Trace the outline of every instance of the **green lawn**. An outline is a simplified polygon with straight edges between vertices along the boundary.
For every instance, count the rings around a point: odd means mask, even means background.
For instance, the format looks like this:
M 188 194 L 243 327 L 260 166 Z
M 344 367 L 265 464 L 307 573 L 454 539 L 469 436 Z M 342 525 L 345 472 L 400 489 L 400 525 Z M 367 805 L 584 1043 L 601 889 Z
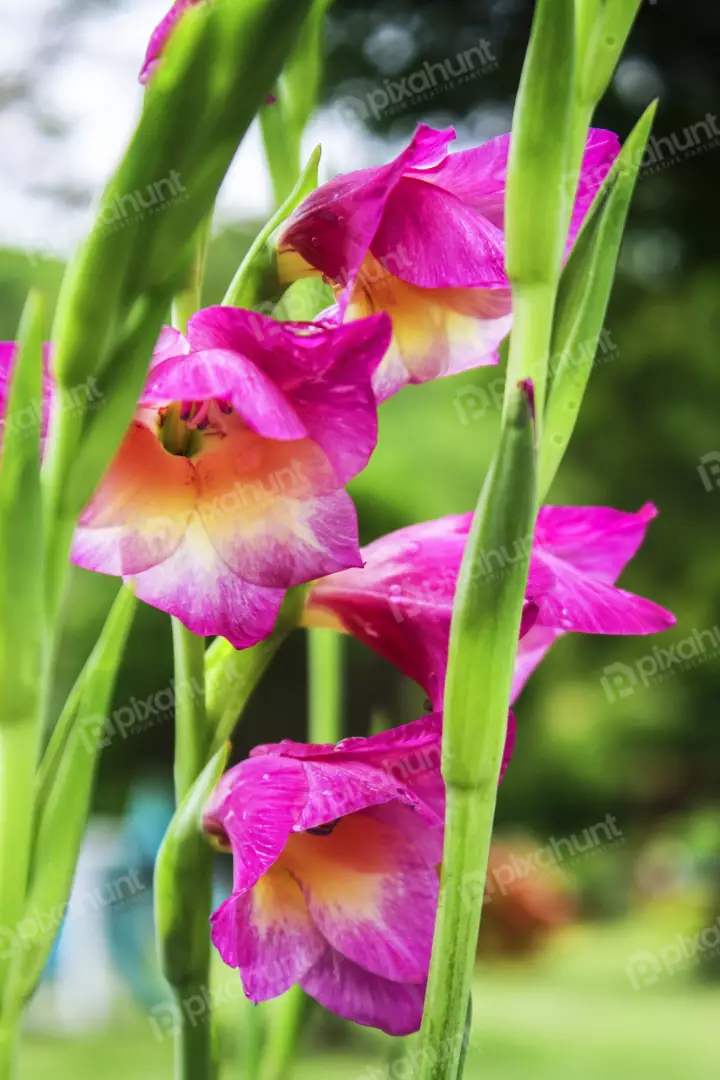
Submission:
M 639 1080 L 699 1080 L 720 1075 L 720 1041 L 717 1037 L 720 988 L 703 988 L 682 973 L 662 978 L 654 987 L 633 991 L 624 968 L 638 946 L 638 928 L 626 927 L 571 931 L 539 960 L 529 964 L 500 964 L 486 971 L 476 980 L 472 1037 L 465 1080 Z M 133 1020 L 112 1033 L 81 1040 L 26 1037 L 20 1080 L 171 1080 L 170 1042 L 157 1043 L 147 1022 Z M 338 1029 L 320 1026 L 313 1018 L 287 1080 L 380 1080 L 388 1075 L 386 1065 L 393 1041 L 356 1028 L 344 1045 L 338 1046 Z M 222 1080 L 243 1079 L 242 1064 L 238 1061 L 227 1064 Z M 392 1080 L 412 1080 L 410 1072 L 400 1064 L 391 1073 Z

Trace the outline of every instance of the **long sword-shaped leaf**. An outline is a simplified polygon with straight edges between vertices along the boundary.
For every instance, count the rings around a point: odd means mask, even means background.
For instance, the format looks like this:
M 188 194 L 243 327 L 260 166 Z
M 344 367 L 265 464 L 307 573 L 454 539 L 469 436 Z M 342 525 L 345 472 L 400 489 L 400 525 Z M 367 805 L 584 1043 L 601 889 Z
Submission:
M 120 663 L 131 626 L 136 604 L 134 595 L 124 586 L 120 591 L 93 651 L 80 676 L 82 683 L 77 700 L 77 709 L 61 750 L 44 773 L 40 799 L 36 808 L 36 825 L 30 885 L 26 905 L 27 918 L 34 920 L 35 930 L 24 943 L 19 963 L 23 997 L 27 997 L 33 991 L 47 959 L 68 901 L 76 864 L 90 809 L 94 778 L 105 725 Z
M 552 346 L 553 365 L 540 452 L 539 485 L 541 500 L 546 497 L 573 432 L 595 357 L 606 313 L 630 203 L 657 106 L 652 104 L 638 122 L 626 142 L 582 231 L 563 273 L 558 296 Z
M 0 623 L 0 926 L 13 935 L 23 910 L 27 880 L 32 819 L 33 782 L 42 712 L 41 688 L 43 667 L 42 606 L 42 534 L 40 478 L 43 360 L 43 306 L 38 294 L 30 294 L 21 321 L 17 348 L 7 368 L 8 394 L 4 416 L 0 415 Z M 0 950 L 0 1013 L 8 958 L 6 949 Z
M 444 714 L 442 760 L 447 797 L 446 826 L 440 899 L 419 1052 L 419 1080 L 456 1080 L 461 1061 L 499 776 L 505 743 L 512 675 L 520 625 L 536 506 L 534 426 L 526 387 L 514 391 L 494 462 L 483 487 L 461 567 L 452 620 Z M 524 553 L 495 576 L 484 574 L 488 554 L 519 550 Z

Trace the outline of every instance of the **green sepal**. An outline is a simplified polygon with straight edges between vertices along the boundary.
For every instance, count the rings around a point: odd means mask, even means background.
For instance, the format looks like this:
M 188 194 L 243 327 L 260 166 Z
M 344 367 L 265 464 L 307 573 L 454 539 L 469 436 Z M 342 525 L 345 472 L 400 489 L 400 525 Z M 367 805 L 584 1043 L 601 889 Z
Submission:
M 508 165 L 506 197 L 506 261 L 508 275 L 513 285 L 552 285 L 558 276 L 565 245 L 571 195 L 567 182 L 573 119 L 574 48 L 574 0 L 537 0 L 530 41 L 516 99 Z
M 629 208 L 656 110 L 655 102 L 649 106 L 627 139 L 592 208 L 563 272 L 558 295 L 551 351 L 552 362 L 539 464 L 539 486 L 541 501 L 546 497 L 573 432 L 593 365 L 608 305 Z
M 321 154 L 321 146 L 316 146 L 291 193 L 262 229 L 251 246 L 234 277 L 222 301 L 223 305 L 251 309 L 257 306 L 258 302 L 268 296 L 276 295 L 280 288 L 276 273 L 277 257 L 271 239 L 277 229 L 318 185 L 318 172 Z
M 529 394 L 524 385 L 512 389 L 496 455 L 482 490 L 464 554 L 453 607 L 443 721 L 442 766 L 447 801 L 441 891 L 418 1058 L 420 1080 L 456 1080 L 461 1064 L 498 784 L 507 730 L 508 708 L 527 577 L 536 506 L 534 422 Z M 496 574 L 487 575 L 487 554 L 514 554 Z

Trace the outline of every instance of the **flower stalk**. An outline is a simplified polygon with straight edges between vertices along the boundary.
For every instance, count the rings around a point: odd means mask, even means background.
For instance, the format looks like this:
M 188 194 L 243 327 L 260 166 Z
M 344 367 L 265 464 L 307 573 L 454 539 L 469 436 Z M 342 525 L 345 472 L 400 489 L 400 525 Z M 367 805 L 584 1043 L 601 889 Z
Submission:
M 417 1053 L 418 1080 L 456 1080 L 466 1040 L 465 1033 L 497 791 L 505 743 L 512 676 L 528 570 L 529 545 L 524 545 L 526 554 L 501 573 L 489 578 L 481 572 L 486 552 L 508 550 L 516 540 L 532 534 L 536 508 L 534 426 L 529 388 L 521 385 L 511 397 L 496 456 L 482 490 L 460 572 L 452 620 L 443 725 L 442 766 L 447 801 L 441 889 L 424 1016 Z

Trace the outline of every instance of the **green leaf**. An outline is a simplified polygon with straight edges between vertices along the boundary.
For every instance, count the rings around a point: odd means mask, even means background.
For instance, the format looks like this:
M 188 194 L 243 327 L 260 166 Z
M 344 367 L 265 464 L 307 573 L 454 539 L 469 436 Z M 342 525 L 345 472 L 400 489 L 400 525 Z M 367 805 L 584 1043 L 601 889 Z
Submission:
M 594 109 L 606 92 L 643 0 L 604 0 L 589 37 L 587 49 L 587 60 L 584 64 L 580 76 L 582 98 Z
M 24 998 L 33 992 L 49 954 L 67 904 L 90 808 L 93 784 L 99 752 L 104 743 L 104 730 L 118 671 L 136 607 L 135 596 L 123 586 L 114 603 L 98 640 L 79 678 L 79 692 L 72 697 L 78 703 L 72 722 L 64 719 L 62 747 L 55 745 L 47 765 L 41 769 L 31 876 L 26 905 L 26 918 L 34 920 L 36 929 L 25 945 L 19 960 Z
M 313 0 L 310 11 L 303 24 L 296 45 L 290 55 L 275 90 L 275 102 L 265 105 L 260 112 L 261 129 L 276 203 L 281 204 L 288 196 L 295 184 L 300 170 L 300 155 L 303 132 L 317 105 L 324 66 L 322 52 L 324 19 L 331 0 Z
M 205 660 L 206 712 L 211 738 L 211 753 L 215 753 L 231 735 L 251 695 L 283 642 L 293 629 L 299 626 L 305 601 L 306 587 L 300 586 L 288 591 L 273 631 L 269 637 L 249 649 L 237 650 L 223 638 L 218 637 L 207 651 Z
M 276 254 L 271 238 L 277 229 L 318 185 L 318 171 L 322 148 L 318 145 L 313 151 L 302 173 L 290 194 L 256 237 L 234 277 L 223 300 L 224 305 L 252 309 L 263 296 L 277 291 Z
M 23 312 L 5 416 L 0 422 L 0 609 L 3 617 L 0 629 L 0 725 L 24 721 L 36 714 L 42 667 L 42 531 L 40 476 L 44 307 L 39 294 L 31 293 Z
M 14 934 L 23 912 L 28 873 L 33 801 L 33 779 L 42 720 L 42 678 L 44 669 L 42 567 L 42 532 L 40 474 L 42 395 L 43 304 L 38 294 L 31 293 L 25 306 L 19 330 L 4 418 L 0 419 L 0 683 L 0 927 Z M 10 958 L 6 948 L 0 950 L 0 1009 L 1 1013 Z
M 537 0 L 531 36 L 515 105 L 508 168 L 506 204 L 506 255 L 508 274 L 513 285 L 553 284 L 559 274 L 566 236 L 569 200 L 566 179 L 573 120 L 574 44 L 574 0 Z
M 321 277 L 315 275 L 298 279 L 290 285 L 273 311 L 273 317 L 281 321 L 313 321 L 324 310 L 331 306 L 335 302 L 331 287 L 324 282 Z
M 630 204 L 656 109 L 654 102 L 638 122 L 627 140 L 596 201 L 564 270 L 558 296 L 551 352 L 553 361 L 540 454 L 539 485 L 541 500 L 546 497 L 573 432 L 594 361 L 613 284 L 616 267 Z
M 191 987 L 206 975 L 210 943 L 207 915 L 211 900 L 213 851 L 202 830 L 201 815 L 205 805 L 226 767 L 230 746 L 226 743 L 216 752 L 187 794 L 171 821 L 157 856 L 154 881 L 156 933 L 163 972 L 173 988 Z
M 515 388 L 494 461 L 483 487 L 464 555 L 454 603 L 444 704 L 442 763 L 447 799 L 441 892 L 419 1052 L 419 1080 L 456 1080 L 462 1056 L 497 790 L 507 728 L 508 707 L 527 576 L 536 507 L 534 427 L 526 389 Z M 506 559 L 506 567 L 490 577 L 486 572 L 488 552 Z

